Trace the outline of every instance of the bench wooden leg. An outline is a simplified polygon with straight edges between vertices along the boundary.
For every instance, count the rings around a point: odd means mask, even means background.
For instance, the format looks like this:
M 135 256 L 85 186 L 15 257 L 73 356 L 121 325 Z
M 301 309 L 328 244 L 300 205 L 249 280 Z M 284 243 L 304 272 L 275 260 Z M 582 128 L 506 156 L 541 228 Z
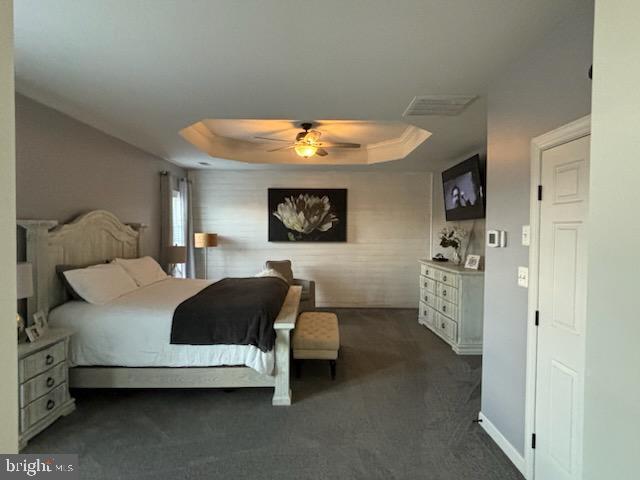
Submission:
M 330 364 L 331 378 L 333 380 L 335 380 L 336 374 L 336 361 L 334 360 L 330 360 L 329 363 Z

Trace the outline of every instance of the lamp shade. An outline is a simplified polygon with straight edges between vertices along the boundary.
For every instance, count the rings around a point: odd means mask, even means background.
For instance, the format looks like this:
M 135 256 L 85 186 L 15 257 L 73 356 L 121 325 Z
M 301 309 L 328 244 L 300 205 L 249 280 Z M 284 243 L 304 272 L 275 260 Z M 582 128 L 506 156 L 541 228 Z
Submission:
M 30 263 L 22 262 L 17 264 L 17 275 L 16 279 L 17 283 L 17 299 L 22 299 L 31 297 L 33 294 L 33 285 L 32 266 Z
M 217 233 L 194 233 L 194 248 L 200 248 L 217 247 L 218 243 Z
M 171 246 L 166 248 L 166 259 L 167 263 L 172 264 L 179 264 L 186 263 L 186 247 L 182 246 Z

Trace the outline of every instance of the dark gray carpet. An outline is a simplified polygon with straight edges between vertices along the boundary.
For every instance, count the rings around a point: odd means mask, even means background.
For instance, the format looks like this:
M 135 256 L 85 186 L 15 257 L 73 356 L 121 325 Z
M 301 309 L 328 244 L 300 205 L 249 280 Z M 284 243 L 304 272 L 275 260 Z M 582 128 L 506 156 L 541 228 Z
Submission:
M 29 443 L 26 453 L 80 453 L 82 479 L 201 479 L 362 479 L 497 480 L 522 478 L 499 449 L 477 424 L 472 423 L 480 408 L 481 357 L 457 357 L 448 346 L 416 322 L 416 310 L 339 309 L 342 347 L 337 379 L 332 383 L 327 362 L 305 363 L 302 379 L 293 381 L 294 405 L 290 407 L 271 407 L 271 389 L 239 389 L 229 393 L 219 390 L 150 390 L 72 391 L 77 401 L 77 412 L 60 420 Z

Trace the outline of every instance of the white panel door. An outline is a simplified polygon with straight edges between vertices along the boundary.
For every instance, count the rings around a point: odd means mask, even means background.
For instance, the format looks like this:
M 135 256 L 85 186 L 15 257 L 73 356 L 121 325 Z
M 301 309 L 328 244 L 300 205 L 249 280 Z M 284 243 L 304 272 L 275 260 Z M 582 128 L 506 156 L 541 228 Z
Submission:
M 587 230 L 586 225 L 588 202 L 589 149 L 590 137 L 586 136 L 543 152 L 541 166 L 542 201 L 540 205 L 539 274 L 539 313 L 535 427 L 536 439 L 535 462 L 535 477 L 539 480 L 566 480 L 581 479 L 582 451 L 584 362 L 585 335 Z

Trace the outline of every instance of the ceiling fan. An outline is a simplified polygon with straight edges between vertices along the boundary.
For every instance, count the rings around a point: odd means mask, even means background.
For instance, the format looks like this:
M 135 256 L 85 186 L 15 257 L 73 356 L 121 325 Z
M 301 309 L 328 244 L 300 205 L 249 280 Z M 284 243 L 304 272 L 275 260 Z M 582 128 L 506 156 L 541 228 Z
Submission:
M 327 149 L 356 149 L 362 146 L 357 143 L 331 142 L 321 142 L 320 138 L 322 134 L 319 130 L 312 130 L 312 123 L 306 122 L 300 125 L 303 130 L 296 135 L 295 141 L 291 141 L 280 139 L 267 137 L 255 136 L 256 139 L 288 143 L 288 145 L 268 150 L 266 151 L 271 152 L 282 151 L 292 149 L 301 157 L 308 158 L 315 155 L 322 156 L 329 155 Z

